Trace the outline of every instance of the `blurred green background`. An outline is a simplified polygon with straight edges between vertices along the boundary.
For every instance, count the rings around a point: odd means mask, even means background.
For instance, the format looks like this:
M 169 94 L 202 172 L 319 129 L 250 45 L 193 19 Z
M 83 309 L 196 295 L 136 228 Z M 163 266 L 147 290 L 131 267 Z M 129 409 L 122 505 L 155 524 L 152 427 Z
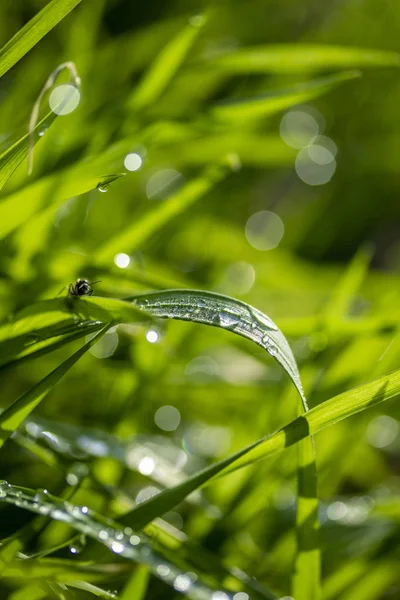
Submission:
M 400 87 L 399 74 L 400 4 L 395 0 L 304 0 L 227 2 L 84 0 L 0 80 L 0 151 L 5 150 L 27 132 L 31 110 L 48 76 L 63 62 L 72 60 L 81 79 L 79 107 L 54 121 L 36 145 L 31 176 L 24 160 L 2 190 L 0 201 L 0 318 L 3 323 L 19 310 L 40 300 L 54 297 L 80 276 L 96 281 L 95 295 L 125 298 L 148 290 L 182 287 L 209 290 L 237 297 L 271 316 L 290 340 L 311 406 L 399 367 L 400 341 L 398 332 L 400 267 L 399 222 Z M 158 321 L 150 328 L 124 324 L 109 332 L 54 389 L 0 454 L 1 479 L 29 488 L 43 488 L 114 517 L 166 486 L 274 431 L 297 416 L 298 398 L 286 376 L 263 350 L 227 332 L 190 323 Z M 323 599 L 399 600 L 400 412 L 395 399 L 323 431 L 316 439 L 322 531 Z M 295 543 L 294 527 L 296 447 L 212 484 L 196 497 L 164 516 L 176 545 L 169 559 L 184 572 L 198 572 L 211 589 L 230 588 L 240 599 L 288 596 Z M 3 409 L 73 352 L 69 346 L 42 358 L 1 370 Z M 69 551 L 70 529 L 52 522 L 29 541 L 28 555 L 66 545 L 50 554 L 58 559 L 90 560 L 99 548 L 89 541 L 80 552 Z M 8 576 L 0 581 L 0 598 L 71 598 L 55 586 L 53 573 L 22 581 Z M 4 0 L 0 5 L 0 46 L 47 4 L 41 0 Z M 33 516 L 13 506 L 0 507 L 1 538 L 11 535 Z M 132 571 L 112 575 L 103 570 L 95 584 L 118 597 Z M 142 598 L 175 598 L 185 591 L 152 578 Z M 236 567 L 258 581 L 251 591 L 231 582 L 224 569 Z M 91 598 L 94 591 L 74 589 L 74 598 Z M 100 559 L 105 563 L 118 560 L 110 552 Z M 68 83 L 69 72 L 63 72 L 56 83 Z M 48 113 L 47 93 L 40 112 Z M 37 583 L 44 595 L 32 595 Z M 72 581 L 85 579 L 77 570 Z

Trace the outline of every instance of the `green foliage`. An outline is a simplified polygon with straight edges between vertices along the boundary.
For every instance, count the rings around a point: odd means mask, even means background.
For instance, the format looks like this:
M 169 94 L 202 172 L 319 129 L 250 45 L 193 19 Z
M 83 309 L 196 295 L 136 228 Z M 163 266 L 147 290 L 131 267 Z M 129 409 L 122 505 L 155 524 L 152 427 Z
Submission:
M 165 16 L 128 2 L 30 1 L 23 10 L 0 5 L 0 241 L 1 508 L 0 598 L 19 600 L 108 598 L 124 600 L 187 597 L 197 600 L 277 600 L 291 595 L 296 600 L 389 600 L 400 595 L 398 568 L 398 481 L 400 360 L 398 297 L 398 245 L 390 225 L 397 218 L 398 78 L 399 56 L 390 45 L 400 13 L 395 0 L 390 0 L 391 18 L 372 0 L 361 15 L 344 5 L 329 15 L 309 1 L 268 8 L 276 13 L 266 24 L 264 1 L 208 4 L 171 3 Z M 76 85 L 81 95 L 77 110 L 59 117 L 45 106 L 58 84 Z M 304 155 L 314 169 L 335 165 L 327 181 L 313 181 L 309 171 L 302 171 Z M 66 289 L 79 278 L 89 279 L 93 295 L 73 296 Z M 29 144 L 36 144 L 32 174 L 27 173 L 32 157 Z M 60 72 L 70 70 L 69 82 Z

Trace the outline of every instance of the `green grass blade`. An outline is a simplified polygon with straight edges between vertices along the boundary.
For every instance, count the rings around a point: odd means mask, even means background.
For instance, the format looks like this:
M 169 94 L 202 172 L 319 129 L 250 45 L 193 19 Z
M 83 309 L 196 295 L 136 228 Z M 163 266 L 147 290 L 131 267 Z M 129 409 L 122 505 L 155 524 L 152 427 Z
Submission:
M 147 566 L 141 564 L 136 570 L 124 588 L 122 593 L 120 596 L 120 600 L 144 600 L 147 590 L 149 582 L 149 578 L 150 572 Z
M 400 369 L 392 373 L 345 392 L 328 400 L 313 408 L 273 434 L 256 442 L 232 455 L 200 471 L 177 486 L 166 490 L 149 500 L 142 503 L 121 519 L 125 524 L 138 528 L 142 528 L 156 517 L 166 513 L 185 499 L 187 495 L 202 486 L 211 482 L 216 478 L 227 474 L 261 460 L 298 442 L 338 422 L 366 409 L 400 394 Z
M 299 442 L 298 449 L 298 487 L 296 503 L 296 527 L 297 547 L 294 571 L 292 577 L 292 596 L 299 600 L 319 600 L 321 596 L 321 560 L 319 540 L 319 508 L 317 482 L 317 473 L 313 437 L 307 437 Z
M 257 309 L 245 303 L 230 297 L 214 293 L 195 290 L 181 290 L 168 290 L 141 295 L 130 299 L 135 305 L 154 317 L 176 319 L 218 327 L 233 332 L 254 342 L 263 348 L 282 366 L 294 383 L 302 399 L 303 404 L 307 406 L 297 366 L 292 352 L 286 339 L 275 323 L 266 315 Z
M 48 210 L 47 216 L 50 219 L 56 210 L 66 199 L 83 194 L 94 189 L 100 185 L 107 186 L 126 174 L 122 173 L 99 176 L 95 175 L 86 169 L 81 168 L 71 173 L 67 171 L 42 178 L 32 184 L 5 197 L 0 203 L 0 240 L 33 217 L 39 219 Z M 19 158 L 20 163 L 27 154 L 29 140 L 27 135 L 24 144 L 24 155 Z M 50 203 L 52 209 L 47 209 Z M 0 170 L 0 182 L 2 174 Z M 0 168 L 1 170 L 1 157 L 0 159 Z
M 107 326 L 75 353 L 30 390 L 24 394 L 3 412 L 0 416 L 0 449 L 4 443 L 23 421 L 51 390 L 59 381 L 106 331 Z
M 132 110 L 139 110 L 147 107 L 155 102 L 161 95 L 166 88 L 185 59 L 206 20 L 205 16 L 196 16 L 191 19 L 186 27 L 174 38 L 168 43 L 155 60 L 131 96 L 128 101 L 128 107 Z
M 27 156 L 30 142 L 30 137 L 28 133 L 0 155 L 0 191 L 4 185 L 15 170 Z M 47 130 L 57 117 L 56 113 L 50 111 L 34 129 L 32 140 L 34 145 L 40 138 L 43 132 Z M 4 227 L 3 222 L 7 223 L 7 219 L 8 213 L 5 211 L 13 208 L 5 203 L 0 205 L 0 212 L 4 213 L 0 217 L 0 221 Z M 5 205 L 7 208 L 4 210 Z
M 0 78 L 11 68 L 73 9 L 79 4 L 81 0 L 52 0 L 23 27 L 16 33 L 13 37 L 0 51 Z
M 356 71 L 349 71 L 299 84 L 287 89 L 271 92 L 262 96 L 252 98 L 221 103 L 217 105 L 212 109 L 211 114 L 215 119 L 226 122 L 245 122 L 269 116 L 297 104 L 306 102 L 330 91 L 342 83 L 360 76 L 360 73 Z
M 228 161 L 223 164 L 206 169 L 200 176 L 190 181 L 174 194 L 154 209 L 143 216 L 126 229 L 105 243 L 97 252 L 95 258 L 98 263 L 111 261 L 116 253 L 122 251 L 131 252 L 141 245 L 173 218 L 180 214 L 210 191 L 221 181 L 225 178 L 232 168 L 232 164 Z
M 286 44 L 245 48 L 212 58 L 211 66 L 230 74 L 267 73 L 288 73 L 326 71 L 330 69 L 362 68 L 369 67 L 400 66 L 400 55 L 395 52 L 340 46 L 299 44 Z

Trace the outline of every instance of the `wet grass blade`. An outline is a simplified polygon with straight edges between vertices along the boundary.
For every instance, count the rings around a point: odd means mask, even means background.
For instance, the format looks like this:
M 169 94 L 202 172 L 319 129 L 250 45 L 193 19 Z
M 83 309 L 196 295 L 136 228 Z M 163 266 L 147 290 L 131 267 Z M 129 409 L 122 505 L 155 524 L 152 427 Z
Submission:
M 11 68 L 73 9 L 79 4 L 81 0 L 52 0 L 23 27 L 18 31 L 0 51 L 0 78 Z
M 3 481 L 0 485 L 0 502 L 4 502 L 67 524 L 76 530 L 95 540 L 119 556 L 146 565 L 151 573 L 168 585 L 173 587 L 178 576 L 183 576 L 185 572 L 153 549 L 150 541 L 147 536 L 134 534 L 131 529 L 124 528 L 114 521 L 101 516 L 85 506 L 78 506 L 49 494 L 44 490 L 35 491 L 30 489 L 13 486 Z M 76 579 L 76 564 L 72 561 L 44 559 L 40 560 L 32 559 L 12 563 L 6 566 L 3 573 L 4 577 L 17 577 L 29 575 L 31 577 L 45 576 L 54 577 L 56 565 L 61 571 L 57 577 L 58 581 L 67 582 Z M 211 600 L 216 597 L 216 591 L 199 580 L 191 581 L 186 591 L 186 595 L 194 600 Z M 101 572 L 102 564 L 98 567 L 85 563 L 82 568 L 96 572 Z M 232 600 L 232 595 L 226 594 L 222 596 L 222 591 L 217 590 L 219 595 L 226 600 Z M 160 565 L 164 566 L 163 570 L 158 569 Z
M 102 336 L 106 332 L 107 326 L 75 353 L 30 390 L 24 394 L 10 406 L 1 413 L 0 418 L 0 449 L 5 442 L 18 427 L 22 422 L 71 368 Z
M 339 74 L 326 77 L 295 85 L 290 88 L 271 92 L 262 96 L 240 100 L 232 101 L 218 104 L 212 109 L 211 114 L 215 119 L 226 122 L 233 122 L 237 123 L 250 121 L 269 116 L 297 104 L 308 101 L 330 91 L 339 85 L 360 76 L 359 71 L 348 71 Z
M 323 45 L 295 44 L 286 45 L 282 44 L 245 48 L 218 56 L 213 56 L 211 66 L 220 69 L 225 73 L 234 74 L 263 73 L 288 73 L 326 71 L 330 69 L 363 68 L 369 67 L 400 66 L 400 55 L 395 52 L 350 47 Z
M 168 290 L 146 294 L 130 298 L 134 305 L 155 317 L 176 319 L 213 326 L 233 332 L 254 342 L 266 350 L 284 369 L 292 380 L 300 395 L 304 406 L 307 406 L 296 362 L 287 340 L 274 322 L 266 315 L 257 309 L 245 303 L 230 297 L 214 293 L 195 290 L 181 290 Z

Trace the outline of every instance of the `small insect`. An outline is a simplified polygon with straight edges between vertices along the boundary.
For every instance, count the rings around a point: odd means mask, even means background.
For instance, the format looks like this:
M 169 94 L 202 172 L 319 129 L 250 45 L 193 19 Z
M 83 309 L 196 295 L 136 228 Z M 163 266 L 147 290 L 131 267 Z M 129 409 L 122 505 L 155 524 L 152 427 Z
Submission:
M 68 288 L 68 292 L 69 296 L 92 296 L 94 290 L 90 287 L 100 281 L 96 281 L 89 284 L 89 280 L 78 278 L 75 284 L 69 284 Z

